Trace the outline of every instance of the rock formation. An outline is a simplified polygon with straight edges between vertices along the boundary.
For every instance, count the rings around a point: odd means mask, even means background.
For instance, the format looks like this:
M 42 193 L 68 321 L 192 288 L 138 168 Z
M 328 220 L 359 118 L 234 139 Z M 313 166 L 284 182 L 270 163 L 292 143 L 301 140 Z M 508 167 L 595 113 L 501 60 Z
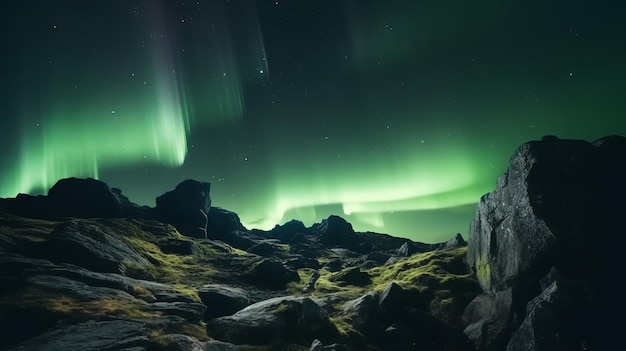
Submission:
M 607 348 L 618 334 L 607 317 L 609 310 L 624 310 L 623 299 L 616 298 L 611 281 L 620 281 L 625 275 L 616 262 L 616 247 L 623 247 L 625 239 L 623 227 L 618 220 L 626 208 L 623 198 L 626 193 L 626 139 L 612 135 L 592 143 L 548 137 L 521 145 L 511 158 L 507 172 L 498 179 L 496 190 L 482 197 L 470 227 L 467 261 L 475 272 L 483 293 L 470 304 L 466 313 L 469 324 L 465 332 L 478 343 L 480 350 L 535 350 L 582 349 L 583 345 L 593 350 Z

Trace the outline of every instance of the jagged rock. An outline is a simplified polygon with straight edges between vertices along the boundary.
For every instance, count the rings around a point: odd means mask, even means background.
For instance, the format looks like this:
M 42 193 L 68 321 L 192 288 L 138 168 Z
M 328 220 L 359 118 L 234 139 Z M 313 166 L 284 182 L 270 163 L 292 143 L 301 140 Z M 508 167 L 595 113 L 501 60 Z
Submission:
M 164 194 L 156 198 L 156 204 L 155 213 L 158 219 L 174 225 L 183 235 L 199 238 L 207 238 L 208 224 L 208 216 L 211 208 L 210 187 L 210 183 L 196 181 L 189 178 L 177 185 L 175 189 Z
M 133 267 L 133 269 L 147 269 L 151 264 L 145 258 L 123 241 L 119 235 L 110 230 L 105 231 L 101 229 L 102 224 L 97 220 L 76 220 L 61 224 L 50 233 L 49 239 L 45 245 L 48 257 L 54 261 L 71 263 L 99 272 L 125 273 L 127 267 Z
M 358 267 L 350 267 L 352 268 L 347 268 L 330 276 L 329 280 L 336 282 L 343 285 L 348 285 L 363 286 L 369 284 L 371 281 L 371 277 L 369 273 L 363 271 Z
M 240 288 L 216 284 L 207 284 L 198 289 L 198 294 L 203 304 L 207 306 L 204 318 L 205 321 L 211 319 L 224 316 L 231 315 L 244 308 L 249 305 L 250 301 L 248 293 L 244 290 Z
M 397 254 L 402 257 L 408 257 L 418 252 L 417 248 L 415 248 L 412 244 L 411 246 L 408 242 L 404 242 L 397 251 Z
M 300 343 L 311 343 L 315 338 L 328 339 L 336 337 L 337 333 L 335 326 L 331 323 L 327 312 L 309 298 L 288 296 L 274 298 L 262 301 L 249 306 L 233 315 L 217 318 L 207 322 L 207 331 L 210 336 L 216 339 L 237 344 L 244 344 L 259 345 L 282 340 Z
M 467 323 L 464 333 L 476 344 L 479 350 L 503 350 L 506 346 L 510 334 L 517 322 L 515 312 L 513 309 L 513 292 L 511 288 L 493 293 L 484 293 L 478 296 L 466 307 L 464 318 Z
M 354 329 L 360 332 L 364 335 L 377 335 L 381 329 L 381 311 L 379 305 L 379 295 L 375 292 L 370 292 L 356 299 L 348 301 L 344 305 L 342 314 L 350 316 L 352 319 Z
M 400 286 L 394 282 L 390 282 L 382 291 L 379 296 L 379 306 L 384 309 L 390 311 L 397 311 L 404 307 L 408 307 L 408 303 L 407 299 L 408 295 L 401 286 Z
M 230 235 L 241 231 L 245 231 L 245 227 L 241 223 L 239 217 L 236 213 L 217 207 L 211 207 L 209 214 L 210 221 L 209 222 L 209 231 L 211 238 L 222 240 Z
M 460 233 L 457 233 L 455 236 L 444 243 L 443 248 L 449 248 L 462 247 L 467 245 L 467 242 L 465 241 Z
M 282 225 L 276 225 L 274 228 L 267 232 L 267 236 L 271 238 L 275 238 L 280 240 L 285 243 L 291 243 L 294 239 L 297 234 L 308 234 L 310 231 L 301 221 L 297 220 L 292 220 L 287 222 Z
M 300 279 L 297 272 L 289 270 L 279 261 L 272 259 L 262 259 L 251 264 L 251 268 L 246 272 L 244 274 L 244 278 L 251 283 L 263 287 L 275 290 L 284 289 L 289 282 L 296 281 Z
M 538 295 L 540 291 L 541 279 L 555 266 L 563 279 L 580 281 L 584 304 L 577 310 L 590 311 L 592 315 L 601 316 L 609 309 L 625 312 L 626 306 L 608 282 L 626 277 L 611 258 L 619 255 L 618 247 L 623 247 L 626 240 L 623 235 L 616 235 L 624 229 L 618 219 L 626 209 L 623 199 L 626 194 L 626 187 L 623 181 L 626 177 L 626 138 L 613 136 L 590 143 L 577 140 L 563 140 L 553 137 L 521 145 L 512 156 L 507 172 L 499 178 L 496 190 L 484 196 L 478 205 L 476 215 L 470 226 L 467 258 L 483 290 L 492 294 L 511 289 L 515 298 L 491 310 L 496 316 L 487 314 L 483 317 L 486 324 L 501 317 L 507 310 L 514 311 L 518 317 L 509 328 L 494 328 L 500 332 L 486 332 L 475 323 L 466 330 L 477 340 L 497 338 L 491 341 L 478 343 L 482 345 L 491 343 L 501 345 L 524 319 L 526 303 Z M 619 333 L 610 322 L 592 323 L 588 321 L 578 326 L 596 337 L 591 343 L 610 345 Z M 593 234 L 593 245 L 588 241 Z M 548 340 L 551 336 L 538 336 Z M 599 321 L 609 320 L 603 317 Z
M 314 233 L 320 242 L 329 247 L 339 247 L 353 250 L 357 250 L 361 242 L 357 236 L 356 236 L 351 224 L 344 219 L 338 216 L 331 215 L 320 223 L 314 226 Z
M 582 346 L 587 340 L 590 335 L 583 335 L 584 331 L 576 330 L 575 321 L 575 313 L 571 312 L 577 308 L 573 301 L 572 288 L 563 282 L 555 281 L 538 296 L 527 304 L 527 315 L 521 325 L 512 335 L 506 349 L 508 351 L 540 351 L 563 350 L 583 350 Z
M 97 351 L 109 351 L 139 347 L 143 347 L 147 348 L 152 344 L 147 337 L 148 332 L 145 324 L 137 321 L 123 320 L 113 320 L 109 321 L 91 321 L 63 327 L 50 331 L 27 341 L 9 350 L 14 351 L 59 351 L 74 350 Z

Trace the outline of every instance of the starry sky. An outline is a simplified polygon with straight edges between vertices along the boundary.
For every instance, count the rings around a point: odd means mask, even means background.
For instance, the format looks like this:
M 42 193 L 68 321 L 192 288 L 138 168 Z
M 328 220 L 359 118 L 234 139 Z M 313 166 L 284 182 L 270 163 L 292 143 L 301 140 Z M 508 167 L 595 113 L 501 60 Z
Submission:
M 18 193 L 43 194 L 59 179 L 67 177 L 95 177 L 117 187 L 136 204 L 154 206 L 156 197 L 188 178 L 211 182 L 213 205 L 237 212 L 246 228 L 268 229 L 294 218 L 310 225 L 334 213 L 347 219 L 359 231 L 376 231 L 427 242 L 444 241 L 458 232 L 465 236 L 481 195 L 495 188 L 496 178 L 506 170 L 509 158 L 519 144 L 548 135 L 592 141 L 607 134 L 626 134 L 626 6 L 623 1 L 539 0 L 517 1 L 414 0 L 284 0 L 280 1 L 226 0 L 176 1 L 172 0 L 6 1 L 0 13 L 0 197 L 15 197 Z

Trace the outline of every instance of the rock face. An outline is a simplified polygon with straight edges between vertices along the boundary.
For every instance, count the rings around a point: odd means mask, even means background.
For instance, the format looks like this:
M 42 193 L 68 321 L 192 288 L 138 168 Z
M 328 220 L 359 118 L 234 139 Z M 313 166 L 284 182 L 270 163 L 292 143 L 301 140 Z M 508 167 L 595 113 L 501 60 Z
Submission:
M 625 273 L 618 269 L 615 261 L 616 247 L 623 248 L 625 237 L 619 219 L 626 209 L 623 199 L 626 192 L 626 138 L 611 136 L 592 143 L 546 137 L 540 141 L 526 143 L 519 147 L 512 157 L 507 172 L 498 179 L 496 190 L 482 197 L 470 227 L 467 260 L 474 271 L 485 294 L 474 305 L 466 332 L 477 341 L 481 349 L 505 349 L 512 331 L 519 329 L 506 350 L 552 350 L 556 342 L 574 346 L 579 350 L 584 343 L 593 349 L 607 345 L 617 333 L 613 333 L 611 325 L 605 319 L 584 321 L 587 315 L 604 315 L 606 308 L 624 310 L 623 299 L 614 299 L 610 281 L 621 280 Z M 551 304 L 541 303 L 527 311 L 526 304 L 557 280 L 571 282 L 579 293 L 559 299 L 559 308 L 545 307 Z M 575 327 L 582 332 L 559 331 L 557 340 L 557 331 L 547 328 L 543 331 L 535 326 L 555 324 L 568 318 L 582 321 Z M 519 342 L 520 338 L 526 341 L 531 338 L 554 341 L 552 344 L 535 342 L 530 349 L 528 343 Z M 563 311 L 568 308 L 578 311 L 573 315 L 565 315 Z M 503 294 L 509 295 L 506 299 L 498 298 Z M 500 301 L 494 304 L 485 301 Z
M 210 187 L 210 183 L 196 181 L 189 179 L 177 185 L 175 189 L 164 194 L 156 198 L 156 207 L 155 212 L 158 218 L 173 225 L 183 234 L 187 236 L 199 238 L 207 238 L 208 222 L 208 215 L 211 208 Z

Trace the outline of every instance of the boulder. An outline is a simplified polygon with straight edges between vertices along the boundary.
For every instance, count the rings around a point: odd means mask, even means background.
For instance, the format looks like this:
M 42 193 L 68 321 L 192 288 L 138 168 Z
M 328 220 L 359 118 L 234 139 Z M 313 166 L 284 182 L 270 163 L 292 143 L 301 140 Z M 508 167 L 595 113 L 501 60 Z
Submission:
M 188 240 L 176 239 L 167 239 L 159 242 L 158 245 L 163 253 L 183 255 L 192 255 L 201 253 L 201 248 L 199 244 L 193 241 Z
M 339 216 L 331 215 L 320 223 L 314 226 L 314 233 L 320 242 L 328 247 L 338 247 L 345 248 L 356 251 L 361 243 L 353 230 L 352 225 Z
M 256 303 L 247 307 L 233 315 L 213 319 L 207 322 L 207 332 L 212 338 L 236 344 L 243 344 L 260 345 L 274 343 L 280 340 L 304 344 L 309 344 L 315 339 L 327 340 L 335 338 L 337 334 L 336 327 L 330 321 L 326 311 L 309 298 L 288 296 L 274 298 Z
M 253 261 L 249 270 L 243 274 L 244 279 L 252 284 L 274 290 L 279 290 L 284 289 L 289 282 L 295 281 L 299 281 L 300 279 L 296 271 L 289 270 L 279 261 L 272 259 L 265 259 Z
M 351 267 L 345 269 L 330 276 L 328 280 L 339 283 L 341 285 L 348 285 L 363 286 L 367 285 L 371 283 L 371 277 L 369 273 L 363 271 L 358 267 Z
M 164 194 L 156 198 L 156 207 L 154 213 L 159 220 L 172 224 L 184 235 L 199 238 L 207 238 L 208 215 L 211 208 L 210 187 L 210 183 L 195 181 L 197 180 L 188 179 L 177 185 L 175 189 Z
M 405 307 L 409 307 L 409 301 L 407 301 L 408 295 L 404 289 L 395 282 L 391 282 L 382 291 L 379 296 L 379 306 L 383 309 L 389 311 L 395 312 L 400 310 Z
M 467 325 L 464 332 L 470 340 L 472 340 L 479 350 L 503 350 L 506 346 L 511 332 L 517 323 L 517 319 L 513 309 L 513 292 L 511 288 L 493 293 L 483 293 L 478 296 L 466 307 L 464 315 Z
M 566 344 L 567 335 L 593 334 L 585 343 L 596 345 L 610 345 L 618 341 L 619 332 L 606 314 L 609 309 L 620 315 L 626 312 L 626 305 L 609 282 L 626 278 L 626 274 L 615 261 L 626 241 L 620 219 L 626 208 L 623 199 L 626 193 L 626 138 L 613 136 L 590 143 L 579 140 L 563 140 L 550 136 L 542 139 L 521 145 L 512 156 L 508 170 L 498 180 L 496 189 L 481 198 L 469 232 L 467 260 L 474 272 L 485 295 L 481 295 L 473 306 L 482 305 L 482 321 L 473 320 L 465 330 L 478 343 L 481 350 L 491 349 L 492 345 L 502 348 L 507 344 L 510 334 L 520 327 L 510 347 L 522 348 L 534 339 Z M 543 335 L 537 327 L 558 318 L 550 304 L 540 304 L 536 312 L 526 311 L 526 305 L 554 280 L 553 270 L 565 281 L 577 282 L 578 312 L 571 317 L 576 320 L 584 320 L 583 315 L 592 315 L 598 322 L 577 324 L 577 332 L 559 331 L 559 342 L 555 341 L 554 330 L 547 328 Z M 505 295 L 512 297 L 503 299 L 497 297 Z
M 275 238 L 280 240 L 285 243 L 291 242 L 293 238 L 296 234 L 309 234 L 310 230 L 299 220 L 291 220 L 281 225 L 276 225 L 274 228 L 267 232 L 267 236 L 271 238 Z
M 139 270 L 148 268 L 151 264 L 133 248 L 124 242 L 120 235 L 110 230 L 102 230 L 102 225 L 99 220 L 75 220 L 59 224 L 50 234 L 48 241 L 44 244 L 46 253 L 52 261 L 71 263 L 98 272 L 124 273 L 128 267 Z
M 198 295 L 203 303 L 206 307 L 206 311 L 204 317 L 204 321 L 211 319 L 224 316 L 231 315 L 244 308 L 249 305 L 250 301 L 248 293 L 244 290 L 240 288 L 217 284 L 208 284 L 198 288 Z
M 353 328 L 366 336 L 375 336 L 379 334 L 383 327 L 380 325 L 382 312 L 379 306 L 379 295 L 375 292 L 370 292 L 356 299 L 348 301 L 344 304 L 342 314 L 351 318 Z
M 143 347 L 147 349 L 152 344 L 147 336 L 148 332 L 145 324 L 137 321 L 123 320 L 112 320 L 110 321 L 89 321 L 82 323 L 61 327 L 45 333 L 8 350 L 13 351 L 57 351 L 74 350 L 97 351 L 109 351 L 133 348 L 139 348 Z

